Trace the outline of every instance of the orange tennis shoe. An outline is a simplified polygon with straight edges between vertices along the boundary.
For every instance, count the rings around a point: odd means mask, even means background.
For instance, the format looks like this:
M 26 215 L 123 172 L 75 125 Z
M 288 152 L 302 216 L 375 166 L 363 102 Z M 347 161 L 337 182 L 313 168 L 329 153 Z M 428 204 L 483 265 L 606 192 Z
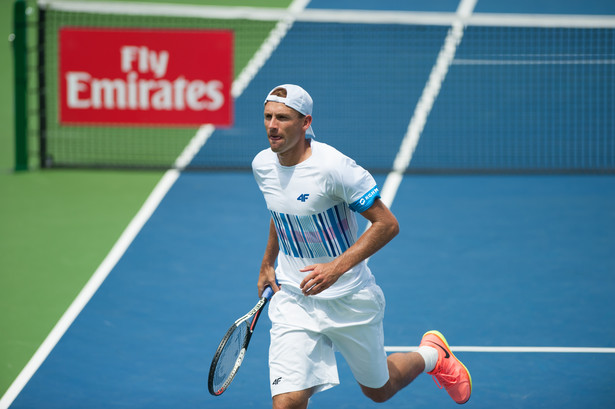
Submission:
M 428 346 L 436 349 L 439 355 L 436 365 L 433 371 L 429 372 L 440 389 L 444 388 L 455 402 L 459 404 L 465 404 L 470 398 L 472 390 L 472 382 L 470 374 L 466 367 L 453 355 L 447 342 L 443 335 L 437 331 L 429 331 L 423 335 L 420 346 Z

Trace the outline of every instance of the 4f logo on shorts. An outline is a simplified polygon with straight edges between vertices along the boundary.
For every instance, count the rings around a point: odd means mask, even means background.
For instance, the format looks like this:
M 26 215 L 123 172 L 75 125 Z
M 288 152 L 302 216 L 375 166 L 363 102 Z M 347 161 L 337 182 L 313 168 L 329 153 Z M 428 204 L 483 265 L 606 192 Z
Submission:
M 279 377 L 275 379 L 272 383 L 272 385 L 277 385 L 282 381 L 282 377 Z
M 296 199 L 299 201 L 304 202 L 308 199 L 309 195 L 310 194 L 304 193 L 306 194 L 302 194 Z

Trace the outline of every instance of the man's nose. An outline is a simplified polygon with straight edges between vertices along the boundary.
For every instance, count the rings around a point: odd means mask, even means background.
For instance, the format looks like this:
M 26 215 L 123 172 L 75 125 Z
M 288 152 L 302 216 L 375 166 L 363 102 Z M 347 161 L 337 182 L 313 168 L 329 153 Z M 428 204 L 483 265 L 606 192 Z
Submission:
M 277 128 L 278 122 L 276 118 L 275 117 L 271 117 L 273 118 L 269 119 L 267 126 L 270 128 Z

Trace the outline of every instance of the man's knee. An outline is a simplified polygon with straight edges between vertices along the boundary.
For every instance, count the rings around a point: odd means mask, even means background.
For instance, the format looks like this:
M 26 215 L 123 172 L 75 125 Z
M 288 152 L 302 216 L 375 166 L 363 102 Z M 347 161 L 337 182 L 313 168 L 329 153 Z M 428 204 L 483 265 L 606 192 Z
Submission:
M 382 403 L 388 400 L 392 397 L 393 393 L 392 394 L 390 384 L 388 381 L 383 387 L 379 388 L 371 388 L 361 385 L 360 384 L 361 388 L 364 395 L 373 401 L 377 403 Z
M 280 394 L 273 397 L 273 409 L 303 409 L 307 408 L 308 402 L 313 392 L 310 388 L 310 390 L 299 391 Z

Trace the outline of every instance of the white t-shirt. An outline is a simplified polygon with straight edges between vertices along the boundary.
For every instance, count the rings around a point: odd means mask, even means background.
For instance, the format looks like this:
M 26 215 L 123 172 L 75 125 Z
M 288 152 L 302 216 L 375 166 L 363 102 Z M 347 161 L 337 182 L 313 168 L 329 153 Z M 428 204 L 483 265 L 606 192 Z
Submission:
M 279 245 L 276 273 L 277 281 L 291 291 L 300 292 L 300 284 L 307 273 L 299 271 L 305 266 L 332 261 L 357 241 L 358 230 L 355 212 L 362 212 L 368 209 L 380 195 L 374 178 L 351 159 L 330 146 L 311 139 L 312 154 L 308 159 L 292 167 L 281 166 L 277 156 L 271 149 L 262 150 L 254 159 L 252 165 L 254 176 L 263 195 L 276 227 Z M 332 286 L 314 297 L 321 298 L 336 298 L 355 292 L 374 279 L 365 260 L 345 273 Z

